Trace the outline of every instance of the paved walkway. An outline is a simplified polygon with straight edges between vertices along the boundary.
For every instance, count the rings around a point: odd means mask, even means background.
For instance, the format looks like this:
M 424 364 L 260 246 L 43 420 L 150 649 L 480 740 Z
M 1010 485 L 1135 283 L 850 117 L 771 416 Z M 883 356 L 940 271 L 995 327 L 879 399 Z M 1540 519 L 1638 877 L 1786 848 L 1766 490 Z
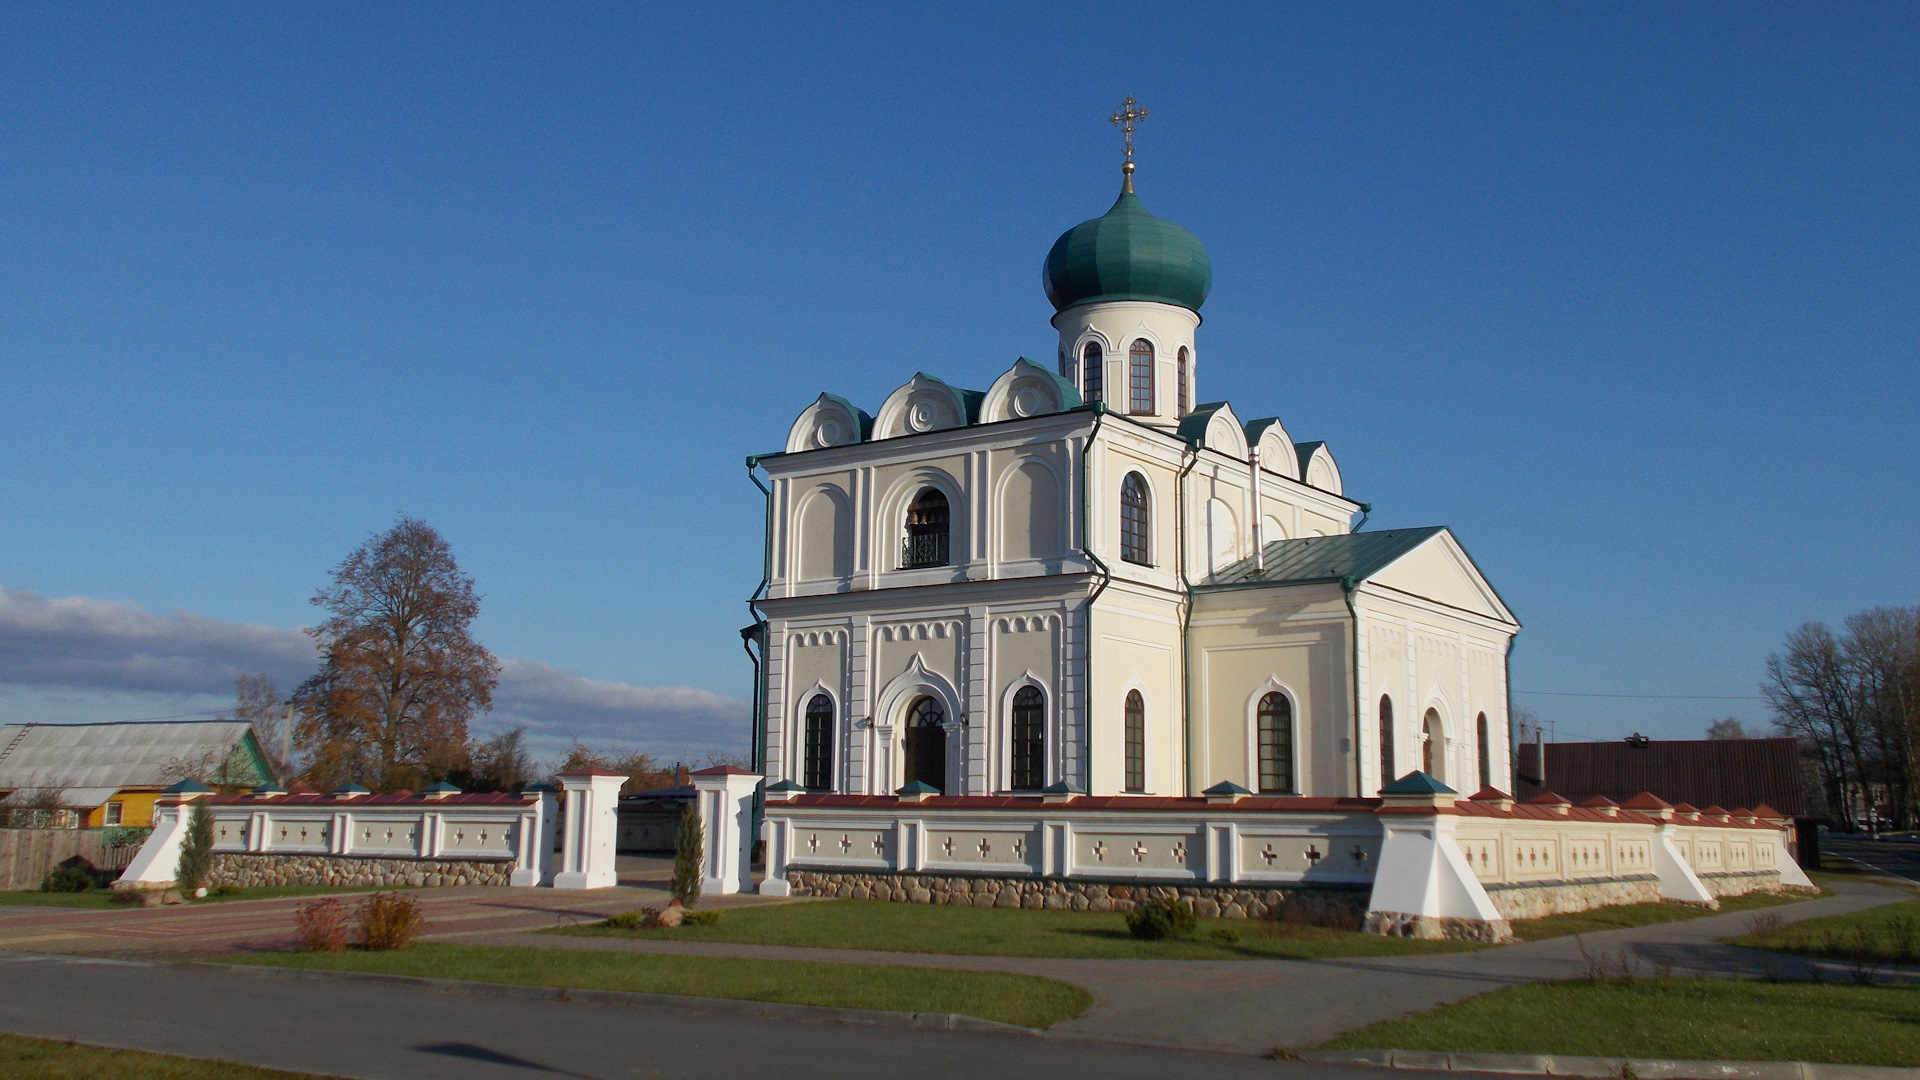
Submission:
M 1082 985 L 1097 994 L 1099 1005 L 1086 1016 L 1056 1027 L 1057 1032 L 1158 1045 L 1231 1049 L 1244 1052 L 1313 1045 L 1348 1030 L 1512 984 L 1585 976 L 1592 956 L 1647 976 L 1661 971 L 1794 978 L 1808 975 L 1804 961 L 1715 943 L 1747 931 L 1753 913 L 1732 914 L 1465 952 L 1412 956 L 1311 960 L 1190 961 L 1022 958 L 583 937 L 475 934 L 458 939 L 492 944 L 1002 971 L 1056 978 Z M 1843 914 L 1912 898 L 1904 890 L 1862 882 L 1834 884 L 1835 896 L 1768 909 L 1787 922 Z M 1842 977 L 1838 966 L 1828 966 L 1829 975 Z

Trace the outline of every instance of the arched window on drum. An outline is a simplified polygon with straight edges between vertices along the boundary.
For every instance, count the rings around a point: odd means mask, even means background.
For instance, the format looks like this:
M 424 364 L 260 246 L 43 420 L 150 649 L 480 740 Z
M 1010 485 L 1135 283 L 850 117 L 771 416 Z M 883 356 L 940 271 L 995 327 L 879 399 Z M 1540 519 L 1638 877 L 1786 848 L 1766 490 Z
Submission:
M 1103 400 L 1104 364 L 1104 353 L 1098 342 L 1088 342 L 1083 349 L 1083 377 L 1081 383 L 1082 394 L 1084 402 L 1091 403 Z
M 1129 355 L 1129 408 L 1133 415 L 1150 415 L 1155 412 L 1154 391 L 1154 350 L 1152 344 L 1144 339 L 1137 339 L 1132 344 Z
M 1140 473 L 1132 472 L 1124 478 L 1121 489 L 1121 554 L 1124 561 L 1144 565 L 1151 565 L 1150 548 L 1150 505 L 1147 485 Z

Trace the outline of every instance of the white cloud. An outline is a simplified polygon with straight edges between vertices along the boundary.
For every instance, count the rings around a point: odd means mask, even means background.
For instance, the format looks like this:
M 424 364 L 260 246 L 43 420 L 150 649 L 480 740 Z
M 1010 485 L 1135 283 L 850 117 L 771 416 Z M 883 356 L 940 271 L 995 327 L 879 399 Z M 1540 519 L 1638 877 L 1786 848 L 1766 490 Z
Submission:
M 286 691 L 313 672 L 318 654 L 310 638 L 299 630 L 223 621 L 180 611 L 162 617 L 130 604 L 84 597 L 47 599 L 27 591 L 0 587 L 0 690 L 85 691 L 100 719 L 112 719 L 115 701 L 124 702 L 131 715 L 151 715 L 156 699 L 229 698 L 238 675 L 265 671 Z M 541 662 L 504 657 L 492 713 L 475 724 L 484 731 L 524 724 L 537 753 L 552 754 L 574 736 L 589 744 L 639 747 L 665 757 L 696 757 L 708 749 L 739 749 L 746 746 L 749 704 L 690 686 L 645 687 L 594 679 Z M 7 721 L 52 720 L 20 707 L 16 693 Z

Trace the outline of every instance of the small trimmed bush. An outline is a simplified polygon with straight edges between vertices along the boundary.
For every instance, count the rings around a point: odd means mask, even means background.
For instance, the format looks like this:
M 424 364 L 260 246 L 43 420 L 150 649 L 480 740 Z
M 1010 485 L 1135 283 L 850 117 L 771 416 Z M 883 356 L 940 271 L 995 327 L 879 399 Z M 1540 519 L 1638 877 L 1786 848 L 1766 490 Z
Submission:
M 714 926 L 720 923 L 723 912 L 718 910 L 693 911 L 689 910 L 684 913 L 682 920 L 682 926 Z
M 1238 929 L 1231 927 L 1217 927 L 1209 931 L 1209 938 L 1223 944 L 1231 944 L 1238 943 L 1241 939 L 1241 933 Z
M 360 933 L 362 946 L 371 951 L 387 951 L 405 948 L 421 930 L 424 920 L 418 901 L 397 892 L 381 893 L 375 892 L 362 903 Z
M 656 924 L 659 916 L 659 908 L 642 908 L 611 915 L 598 925 L 609 928 L 629 930 L 645 929 Z
M 95 872 L 89 864 L 70 862 L 61 865 L 49 872 L 43 880 L 41 891 L 52 893 L 77 893 L 91 891 L 96 887 Z
M 1127 928 L 1134 937 L 1146 940 L 1164 940 L 1186 938 L 1197 929 L 1197 917 L 1189 907 L 1177 900 L 1163 899 L 1150 901 L 1137 907 L 1126 915 Z
M 302 905 L 297 909 L 295 919 L 295 933 L 297 946 L 301 951 L 316 952 L 339 952 L 345 950 L 348 940 L 347 913 L 345 905 L 339 899 L 327 898 Z

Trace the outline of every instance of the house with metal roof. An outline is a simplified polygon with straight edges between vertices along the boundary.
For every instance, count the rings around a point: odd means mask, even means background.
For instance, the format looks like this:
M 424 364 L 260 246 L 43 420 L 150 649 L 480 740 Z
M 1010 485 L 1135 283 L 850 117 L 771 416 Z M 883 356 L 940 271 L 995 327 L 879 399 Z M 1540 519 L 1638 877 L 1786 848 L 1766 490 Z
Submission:
M 0 807 L 16 818 L 30 812 L 39 824 L 85 827 L 151 825 L 153 806 L 164 788 L 186 779 L 226 788 L 251 787 L 275 781 L 273 769 L 249 724 L 235 721 L 150 721 L 83 724 L 13 724 L 0 726 Z
M 1243 421 L 1230 403 L 1201 399 L 1200 311 L 1214 282 L 1211 261 L 1196 236 L 1143 206 L 1129 160 L 1113 207 L 1063 233 L 1044 257 L 1041 274 L 1059 344 L 1054 368 L 1019 359 L 981 392 L 918 372 L 871 412 L 826 392 L 799 413 L 780 451 L 747 459 L 767 499 L 763 586 L 754 596 L 760 752 L 770 786 L 837 795 L 999 796 L 1049 792 L 1148 801 L 1234 788 L 1265 796 L 1370 797 L 1415 770 L 1464 792 L 1511 788 L 1506 659 L 1519 622 L 1448 528 L 1363 530 L 1371 507 L 1352 498 L 1326 441 L 1295 438 L 1276 416 Z

